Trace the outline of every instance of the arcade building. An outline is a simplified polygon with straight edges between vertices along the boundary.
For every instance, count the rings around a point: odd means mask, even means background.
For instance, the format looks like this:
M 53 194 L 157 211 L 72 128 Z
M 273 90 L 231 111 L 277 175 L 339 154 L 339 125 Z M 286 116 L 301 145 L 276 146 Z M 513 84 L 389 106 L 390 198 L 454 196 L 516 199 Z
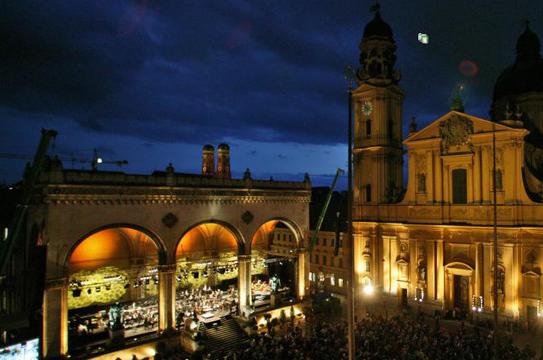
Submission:
M 299 182 L 255 180 L 247 169 L 242 179 L 231 179 L 229 146 L 222 144 L 218 148 L 216 165 L 214 147 L 210 145 L 203 147 L 202 174 L 177 174 L 171 165 L 164 171 L 146 175 L 136 175 L 120 172 L 75 170 L 65 169 L 58 159 L 50 159 L 42 172 L 29 213 L 27 225 L 30 245 L 45 248 L 45 280 L 43 298 L 43 328 L 42 351 L 45 358 L 79 353 L 105 341 L 122 343 L 130 339 L 176 331 L 200 324 L 220 323 L 221 319 L 234 315 L 247 316 L 253 313 L 291 304 L 304 298 L 308 292 L 309 263 L 305 246 L 309 225 L 309 207 L 311 184 L 308 177 Z M 280 239 L 273 236 L 276 227 L 289 236 Z
M 396 47 L 392 30 L 377 11 L 372 21 L 365 27 L 360 47 L 360 65 L 356 87 L 353 91 L 354 121 L 354 197 L 353 222 L 356 282 L 359 303 L 371 301 L 362 295 L 364 287 L 371 286 L 403 305 L 416 304 L 429 309 L 454 310 L 458 314 L 484 316 L 497 307 L 501 317 L 517 320 L 528 326 L 535 324 L 542 313 L 543 219 L 543 66 L 538 36 L 527 26 L 516 43 L 516 60 L 497 78 L 489 120 L 473 116 L 465 112 L 460 96 L 455 98 L 451 110 L 420 130 L 412 120 L 407 138 L 402 136 L 402 105 L 404 94 L 401 88 L 399 72 L 395 69 Z M 494 211 L 494 194 L 496 199 L 498 257 L 493 257 Z M 404 190 L 403 167 L 404 150 L 407 154 L 407 186 Z M 493 281 L 495 272 L 497 276 L 498 303 L 493 303 Z

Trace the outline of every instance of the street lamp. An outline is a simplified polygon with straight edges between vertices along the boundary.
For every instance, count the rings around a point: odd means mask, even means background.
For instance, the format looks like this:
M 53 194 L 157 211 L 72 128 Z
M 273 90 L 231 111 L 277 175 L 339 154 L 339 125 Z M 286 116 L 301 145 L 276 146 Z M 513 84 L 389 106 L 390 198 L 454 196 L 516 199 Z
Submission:
M 373 294 L 374 292 L 374 288 L 370 281 L 364 286 L 363 290 L 364 294 L 369 296 Z
M 354 320 L 354 293 L 355 289 L 354 262 L 354 246 L 352 232 L 352 207 L 353 203 L 352 178 L 352 87 L 354 82 L 356 81 L 355 72 L 351 66 L 346 66 L 344 74 L 348 84 L 348 129 L 347 133 L 348 137 L 348 173 L 347 220 L 347 241 L 349 249 L 350 270 L 349 283 L 347 289 L 348 344 L 348 348 L 349 360 L 354 360 L 356 352 L 355 353 Z

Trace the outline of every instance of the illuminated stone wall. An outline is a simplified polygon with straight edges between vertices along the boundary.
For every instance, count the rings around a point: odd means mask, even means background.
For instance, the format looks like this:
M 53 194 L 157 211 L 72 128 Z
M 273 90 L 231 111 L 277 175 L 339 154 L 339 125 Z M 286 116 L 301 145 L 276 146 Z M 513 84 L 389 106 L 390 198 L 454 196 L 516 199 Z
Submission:
M 495 268 L 498 273 L 498 307 L 501 316 L 520 318 L 523 322 L 536 321 L 541 311 L 540 269 L 542 265 L 543 204 L 533 200 L 525 188 L 524 165 L 524 138 L 526 130 L 456 112 L 449 112 L 421 130 L 412 132 L 403 143 L 407 149 L 408 179 L 406 193 L 395 203 L 366 203 L 360 194 L 355 194 L 354 218 L 355 266 L 360 299 L 364 301 L 360 289 L 364 279 L 370 279 L 383 293 L 401 298 L 405 292 L 407 302 L 435 309 L 452 309 L 460 298 L 468 300 L 468 310 L 484 317 L 493 310 L 493 279 Z M 498 240 L 499 245 L 498 258 L 494 259 L 492 246 L 494 210 L 493 204 L 493 132 L 496 138 L 497 202 Z M 454 203 L 453 173 L 454 169 L 464 169 L 466 173 L 466 203 Z M 355 166 L 355 174 L 368 170 Z

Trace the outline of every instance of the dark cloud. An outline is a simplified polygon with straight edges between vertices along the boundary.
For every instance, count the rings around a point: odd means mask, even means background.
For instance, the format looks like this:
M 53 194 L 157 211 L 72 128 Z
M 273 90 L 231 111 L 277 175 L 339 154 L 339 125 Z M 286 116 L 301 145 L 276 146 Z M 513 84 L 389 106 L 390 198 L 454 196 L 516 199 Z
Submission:
M 85 129 L 93 133 L 130 135 L 148 143 L 216 143 L 228 139 L 309 144 L 335 144 L 344 142 L 346 105 L 343 69 L 346 64 L 357 65 L 359 43 L 363 28 L 371 17 L 364 2 L 348 1 L 193 1 L 101 0 L 89 2 L 50 1 L 7 1 L 0 16 L 0 42 L 3 55 L 0 59 L 0 106 L 22 112 L 74 120 Z M 392 26 L 398 46 L 398 65 L 403 75 L 402 85 L 406 94 L 404 118 L 417 115 L 422 125 L 447 111 L 451 91 L 460 81 L 466 84 L 465 102 L 467 111 L 482 116 L 487 115 L 494 80 L 505 66 L 514 60 L 514 41 L 522 30 L 521 18 L 533 17 L 533 29 L 543 35 L 541 2 L 524 2 L 514 5 L 507 1 L 447 1 L 420 0 L 408 2 L 383 1 L 383 17 Z M 479 73 L 474 77 L 465 77 L 458 67 L 464 59 L 479 65 Z M 418 31 L 430 34 L 430 45 L 424 46 L 416 41 Z

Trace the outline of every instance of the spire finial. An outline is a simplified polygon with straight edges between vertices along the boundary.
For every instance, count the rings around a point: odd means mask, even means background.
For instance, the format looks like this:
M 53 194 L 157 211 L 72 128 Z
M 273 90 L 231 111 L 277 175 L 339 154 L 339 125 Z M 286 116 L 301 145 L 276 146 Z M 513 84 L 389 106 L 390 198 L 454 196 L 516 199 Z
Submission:
M 463 101 L 461 96 L 461 92 L 463 89 L 463 85 L 461 84 L 459 85 L 458 85 L 454 93 L 452 101 L 450 110 L 455 111 L 464 112 L 464 106 Z
M 378 0 L 376 0 L 374 4 L 370 6 L 370 12 L 373 12 L 378 13 L 380 10 L 380 5 Z

